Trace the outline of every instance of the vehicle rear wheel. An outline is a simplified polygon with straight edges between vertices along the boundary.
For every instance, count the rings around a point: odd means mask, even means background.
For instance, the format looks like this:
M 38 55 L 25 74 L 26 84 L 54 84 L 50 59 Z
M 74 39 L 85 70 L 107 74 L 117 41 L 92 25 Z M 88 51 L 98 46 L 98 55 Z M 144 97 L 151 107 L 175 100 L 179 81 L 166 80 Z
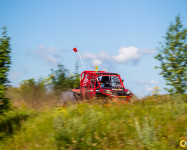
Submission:
M 76 103 L 78 103 L 82 102 L 81 95 L 74 93 L 74 95 Z

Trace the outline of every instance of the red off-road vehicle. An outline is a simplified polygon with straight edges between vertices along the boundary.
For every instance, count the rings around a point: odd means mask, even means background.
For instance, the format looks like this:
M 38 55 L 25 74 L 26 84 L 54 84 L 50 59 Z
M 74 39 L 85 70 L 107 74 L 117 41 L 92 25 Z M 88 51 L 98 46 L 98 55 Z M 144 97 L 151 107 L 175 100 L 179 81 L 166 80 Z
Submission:
M 73 93 L 77 101 L 89 100 L 87 101 L 90 102 L 96 102 L 100 100 L 102 100 L 102 102 L 103 104 L 109 102 L 107 101 L 118 102 L 126 102 L 130 100 L 130 99 L 133 95 L 130 90 L 124 88 L 123 81 L 120 76 L 120 75 L 116 73 L 112 73 L 104 71 L 85 71 L 81 73 L 80 78 L 80 87 L 73 89 L 72 90 Z

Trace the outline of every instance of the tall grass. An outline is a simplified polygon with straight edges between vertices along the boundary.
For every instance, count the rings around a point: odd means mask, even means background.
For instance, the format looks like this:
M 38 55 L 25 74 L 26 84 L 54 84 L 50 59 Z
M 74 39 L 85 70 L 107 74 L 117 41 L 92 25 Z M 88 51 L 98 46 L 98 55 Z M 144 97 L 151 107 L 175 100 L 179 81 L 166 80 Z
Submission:
M 7 112 L 0 116 L 0 139 L 2 139 L 6 137 L 6 136 L 10 136 L 11 135 L 21 128 L 21 125 L 23 121 L 24 121 L 30 116 L 31 112 L 29 111 L 23 110 L 25 109 L 18 109 L 20 110 L 15 109 L 17 110 L 12 110 Z
M 179 144 L 180 137 L 187 135 L 187 113 L 187 104 L 182 97 L 179 96 L 171 98 L 166 96 L 164 97 L 156 96 L 158 97 L 149 97 L 143 101 L 132 104 L 128 104 L 124 106 L 115 106 L 103 107 L 95 105 L 89 105 L 85 104 L 75 105 L 67 109 L 61 109 L 57 112 L 57 116 L 55 120 L 55 136 L 57 143 L 59 149 L 180 149 Z
M 35 112 L 32 116 L 27 119 L 27 121 L 23 122 L 21 127 L 20 130 L 15 131 L 13 135 L 11 137 L 7 137 L 1 140 L 0 143 L 0 149 L 3 150 L 53 150 L 57 149 L 56 146 L 53 131 L 54 133 L 53 122 L 53 111 L 46 111 L 46 110 L 42 112 Z
M 7 117 L 3 118 L 9 122 L 11 122 L 13 131 L 8 136 L 5 129 L 1 128 L 1 136 L 4 136 L 0 141 L 0 149 L 7 150 L 36 150 L 40 149 L 44 150 L 69 149 L 81 149 L 85 150 L 94 149 L 110 149 L 108 150 L 123 149 L 127 150 L 136 149 L 180 149 L 179 142 L 181 137 L 187 137 L 187 98 L 179 95 L 170 97 L 172 96 L 165 95 L 165 96 L 156 95 L 154 96 L 150 96 L 140 100 L 135 100 L 132 104 L 105 106 L 83 104 L 71 105 L 66 108 L 62 107 L 56 108 L 54 111 L 54 106 L 51 105 L 51 109 L 43 109 L 38 110 L 38 108 L 30 112 L 27 110 L 17 110 L 17 112 L 8 112 Z M 18 124 L 13 118 L 20 118 Z M 8 123 L 3 126 L 8 127 Z

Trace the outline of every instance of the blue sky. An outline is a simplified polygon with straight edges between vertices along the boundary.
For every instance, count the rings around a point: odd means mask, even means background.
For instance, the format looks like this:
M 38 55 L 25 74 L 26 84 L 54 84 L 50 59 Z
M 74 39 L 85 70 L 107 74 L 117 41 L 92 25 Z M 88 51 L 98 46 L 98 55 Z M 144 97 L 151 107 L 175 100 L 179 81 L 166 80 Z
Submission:
M 12 65 L 9 75 L 12 86 L 18 86 L 22 80 L 33 78 L 37 79 L 46 76 L 50 73 L 50 69 L 55 69 L 57 63 L 64 64 L 69 71 L 74 73 L 74 67 L 77 60 L 79 61 L 79 72 L 83 71 L 80 61 L 76 53 L 73 53 L 72 48 L 76 47 L 83 58 L 86 70 L 94 70 L 94 65 L 98 64 L 100 70 L 105 69 L 111 72 L 115 72 L 120 73 L 125 82 L 125 87 L 130 89 L 134 93 L 139 96 L 144 96 L 150 94 L 153 87 L 159 86 L 164 94 L 165 83 L 161 75 L 157 75 L 160 71 L 153 68 L 160 63 L 153 58 L 157 52 L 156 48 L 159 47 L 159 42 L 163 40 L 169 24 L 174 21 L 175 16 L 179 14 L 181 15 L 183 26 L 187 25 L 187 0 L 116 0 L 78 0 L 34 0 L 30 1 L 20 0 L 0 0 L 0 27 L 7 26 L 8 30 L 8 34 L 11 38 L 12 58 Z

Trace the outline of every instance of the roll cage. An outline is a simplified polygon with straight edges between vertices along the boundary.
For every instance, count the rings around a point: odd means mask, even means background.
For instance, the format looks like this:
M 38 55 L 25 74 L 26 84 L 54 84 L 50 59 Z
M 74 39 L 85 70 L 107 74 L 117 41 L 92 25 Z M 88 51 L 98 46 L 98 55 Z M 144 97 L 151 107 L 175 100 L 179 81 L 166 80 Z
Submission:
M 94 72 L 96 71 L 85 71 L 81 73 L 80 78 L 80 87 L 83 88 L 95 88 L 93 89 L 100 88 L 107 88 L 105 87 L 110 88 L 110 87 L 113 88 L 125 88 L 122 80 L 119 74 L 115 73 L 112 73 L 104 71 L 100 71 Z

